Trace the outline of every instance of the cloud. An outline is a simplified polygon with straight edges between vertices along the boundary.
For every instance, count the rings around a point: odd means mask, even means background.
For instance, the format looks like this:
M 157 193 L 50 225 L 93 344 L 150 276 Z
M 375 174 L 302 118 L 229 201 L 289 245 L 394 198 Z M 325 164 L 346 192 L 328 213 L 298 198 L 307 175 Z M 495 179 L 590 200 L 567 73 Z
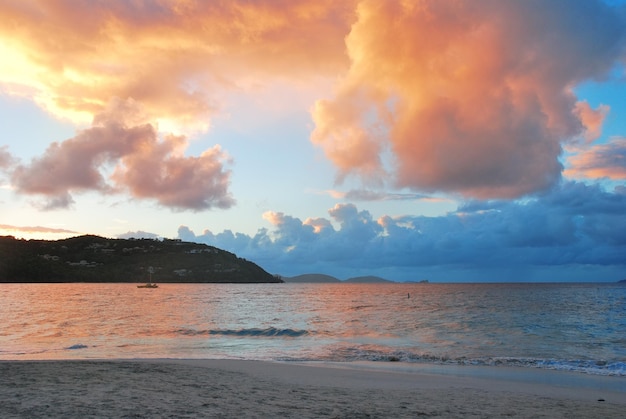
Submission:
M 567 177 L 595 179 L 606 178 L 613 180 L 626 180 L 626 138 L 620 137 L 610 139 L 606 144 L 596 144 L 569 157 L 567 161 L 568 166 L 564 173 Z
M 230 172 L 223 168 L 227 158 L 217 145 L 196 157 L 183 156 L 186 145 L 185 137 L 171 135 L 160 138 L 152 124 L 142 122 L 141 112 L 135 102 L 114 100 L 104 112 L 96 115 L 92 126 L 79 132 L 76 136 L 61 142 L 51 144 L 42 156 L 35 158 L 28 165 L 18 164 L 12 174 L 12 182 L 18 193 L 42 196 L 46 198 L 43 209 L 68 208 L 73 202 L 72 193 L 90 191 L 109 193 L 128 191 L 135 198 L 154 199 L 163 206 L 184 210 L 201 210 L 214 207 L 227 208 L 233 205 L 234 201 L 228 190 Z
M 0 30 L 3 66 L 0 72 L 0 86 L 12 93 L 29 96 L 53 114 L 85 123 L 105 109 L 112 97 L 130 98 L 144 105 L 149 119 L 166 131 L 185 134 L 208 127 L 212 116 L 220 109 L 224 91 L 251 89 L 272 79 L 314 78 L 321 74 L 335 74 L 346 65 L 343 40 L 353 15 L 354 3 L 329 1 L 287 1 L 171 2 L 151 1 L 133 2 L 115 0 L 93 4 L 89 2 L 35 0 L 27 2 L 4 2 L 0 8 L 0 19 L 6 23 Z
M 4 145 L 0 147 L 0 171 L 6 171 L 14 165 L 16 161 L 14 157 L 10 154 L 8 150 L 8 146 Z
M 124 239 L 157 239 L 161 237 L 156 234 L 139 230 L 134 232 L 133 231 L 129 231 L 126 233 L 118 235 L 117 238 Z
M 601 105 L 596 109 L 592 109 L 588 102 L 584 101 L 576 102 L 575 113 L 580 119 L 585 129 L 584 135 L 583 137 L 586 143 L 592 142 L 601 136 L 603 122 L 610 110 L 610 107 L 606 105 Z
M 43 153 L 23 164 L 14 159 L 6 146 L 0 146 L 0 170 L 9 175 L 15 192 L 44 198 L 42 210 L 75 206 L 75 195 L 91 191 L 107 194 L 124 193 L 181 211 L 231 207 L 235 202 L 229 190 L 229 156 L 217 145 L 196 156 L 187 155 L 189 137 L 208 128 L 236 92 L 238 99 L 265 87 L 277 92 L 295 85 L 311 92 L 329 80 L 337 80 L 335 94 L 315 102 L 311 109 L 314 126 L 311 138 L 337 167 L 339 180 L 357 174 L 368 186 L 392 184 L 415 193 L 395 194 L 366 189 L 351 190 L 340 198 L 351 201 L 423 199 L 439 191 L 469 200 L 458 211 L 437 217 L 387 215 L 378 219 L 348 202 L 331 208 L 327 217 L 300 219 L 281 212 L 267 212 L 264 216 L 270 227 L 252 236 L 231 231 L 196 233 L 181 225 L 179 237 L 209 242 L 261 263 L 276 273 L 291 269 L 348 271 L 378 269 L 405 273 L 438 265 L 452 270 L 473 267 L 567 266 L 578 263 L 594 266 L 624 266 L 624 186 L 611 191 L 561 179 L 563 147 L 580 154 L 568 157 L 566 176 L 624 180 L 623 140 L 618 138 L 603 145 L 592 142 L 600 136 L 609 106 L 592 107 L 573 93 L 577 84 L 605 76 L 624 55 L 626 24 L 623 11 L 598 0 L 452 1 L 299 0 L 206 2 L 123 1 L 91 2 L 33 0 L 0 4 L 0 92 L 28 97 L 52 114 L 80 125 L 75 137 L 51 144 Z M 506 201 L 521 196 L 530 197 L 524 201 Z
M 394 201 L 417 200 L 426 200 L 430 201 L 439 200 L 438 198 L 434 198 L 428 195 L 413 193 L 394 193 L 365 189 L 354 189 L 347 192 L 334 191 L 330 191 L 331 196 L 335 198 L 341 198 L 350 201 Z
M 462 2 L 432 0 L 418 2 L 380 1 L 361 1 L 357 9 L 357 19 L 345 41 L 351 65 L 347 74 L 338 83 L 334 97 L 317 101 L 313 109 L 315 128 L 311 138 L 337 167 L 341 178 L 353 174 L 367 179 L 391 175 L 398 186 L 426 192 L 444 191 L 481 199 L 513 198 L 547 189 L 559 182 L 562 166 L 558 160 L 564 143 L 581 136 L 598 134 L 605 108 L 593 110 L 578 101 L 571 89 L 581 81 L 606 75 L 618 60 L 624 59 L 625 16 L 601 1 L 570 2 L 566 1 L 484 1 Z M 394 156 L 390 164 L 384 164 L 382 157 L 388 151 Z
M 67 192 L 62 192 L 56 195 L 47 197 L 46 199 L 39 201 L 31 201 L 32 206 L 41 211 L 49 211 L 65 209 L 69 209 L 74 207 L 75 202 L 71 195 Z
M 572 90 L 579 82 L 604 76 L 624 54 L 625 15 L 601 1 L 473 1 L 332 1 L 130 2 L 118 0 L 95 4 L 69 1 L 4 2 L 0 7 L 3 66 L 0 70 L 0 89 L 6 93 L 27 96 L 56 116 L 91 125 L 74 139 L 50 147 L 45 155 L 17 174 L 20 191 L 51 195 L 49 206 L 67 206 L 73 201 L 70 191 L 95 190 L 108 194 L 110 188 L 125 187 L 137 197 L 153 197 L 164 205 L 184 209 L 228 207 L 233 201 L 224 197 L 225 176 L 220 175 L 222 152 L 217 147 L 198 157 L 182 159 L 178 149 L 187 137 L 209 128 L 213 117 L 225 107 L 227 94 L 247 92 L 275 83 L 301 86 L 318 79 L 338 79 L 334 97 L 318 100 L 311 109 L 315 126 L 311 138 L 337 167 L 339 181 L 353 173 L 376 185 L 390 178 L 397 186 L 421 193 L 452 192 L 471 198 L 513 198 L 550 188 L 560 179 L 562 168 L 559 158 L 563 144 L 583 136 L 589 141 L 600 133 L 607 107 L 592 108 L 577 99 Z M 77 179 L 61 156 L 66 153 L 82 154 L 75 147 L 87 148 L 91 138 L 113 129 L 111 122 L 98 120 L 102 114 L 117 122 L 129 146 L 153 144 L 147 154 L 156 159 L 168 156 L 154 185 L 136 167 L 156 171 L 156 160 L 147 161 L 118 149 L 121 141 L 110 147 L 95 138 L 91 158 L 75 169 L 86 177 Z M 115 100 L 136 103 L 140 114 L 112 113 Z M 40 172 L 54 161 L 63 177 L 58 184 L 44 178 Z M 204 189 L 199 196 L 186 196 L 177 188 L 184 183 Z M 122 185 L 110 184 L 101 166 L 115 166 L 114 180 Z M 156 185 L 168 189 L 162 195 L 154 192 Z M 207 176 L 212 180 L 204 184 L 199 178 Z M 157 134 L 170 133 L 156 141 Z
M 196 210 L 231 207 L 234 202 L 228 191 L 230 173 L 223 168 L 227 157 L 218 145 L 193 158 L 183 155 L 187 137 L 209 129 L 213 117 L 229 103 L 228 95 L 255 91 L 274 84 L 285 86 L 317 85 L 319 78 L 334 77 L 347 68 L 344 38 L 354 17 L 354 2 L 317 1 L 133 2 L 118 0 L 96 3 L 33 0 L 28 2 L 3 2 L 0 6 L 0 19 L 7 24 L 0 26 L 0 55 L 4 58 L 0 70 L 0 92 L 29 98 L 55 116 L 88 127 L 70 139 L 50 145 L 43 155 L 17 167 L 12 178 L 18 193 L 43 195 L 46 199 L 37 205 L 43 209 L 67 208 L 73 204 L 75 194 L 85 191 L 108 193 L 127 191 L 134 197 L 152 199 L 167 207 Z M 7 151 L 0 149 L 0 165 L 6 166 Z
M 0 147 L 0 189 L 11 189 L 12 186 L 4 183 L 6 176 L 10 177 L 10 174 L 14 168 L 18 161 L 8 150 L 8 146 L 4 145 Z
M 5 224 L 0 224 L 0 230 L 9 231 L 14 231 L 24 233 L 57 233 L 64 234 L 68 233 L 75 234 L 79 234 L 78 232 L 71 230 L 57 228 L 53 228 L 40 226 L 17 226 Z
M 302 220 L 282 213 L 270 212 L 263 216 L 272 226 L 271 230 L 262 229 L 254 236 L 227 231 L 217 234 L 207 231 L 197 236 L 186 226 L 179 227 L 179 237 L 184 240 L 203 242 L 232 251 L 259 264 L 269 271 L 290 276 L 310 272 L 322 272 L 345 278 L 362 274 L 380 274 L 396 280 L 415 280 L 421 272 L 429 272 L 444 280 L 529 280 L 538 272 L 543 272 L 542 280 L 553 280 L 556 267 L 562 272 L 577 272 L 580 280 L 614 279 L 591 276 L 593 272 L 622 273 L 625 266 L 623 255 L 626 248 L 626 194 L 617 190 L 608 193 L 599 186 L 573 182 L 565 182 L 540 196 L 522 201 L 468 201 L 453 212 L 436 217 L 387 215 L 374 220 L 368 211 L 359 210 L 352 204 L 339 204 L 329 210 L 330 219 L 322 218 Z

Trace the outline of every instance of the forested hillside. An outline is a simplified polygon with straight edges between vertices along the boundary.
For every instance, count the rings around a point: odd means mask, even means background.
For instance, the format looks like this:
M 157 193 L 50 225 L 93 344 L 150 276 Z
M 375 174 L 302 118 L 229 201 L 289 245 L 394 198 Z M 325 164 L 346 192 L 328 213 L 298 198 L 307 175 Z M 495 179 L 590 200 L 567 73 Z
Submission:
M 210 246 L 176 240 L 130 239 L 110 239 L 91 235 L 87 235 L 56 241 L 34 240 L 22 240 L 9 236 L 0 237 L 0 282 L 146 282 L 152 272 L 152 280 L 156 282 L 172 282 L 251 283 L 282 282 L 279 278 L 270 274 L 254 263 L 238 257 L 232 253 Z

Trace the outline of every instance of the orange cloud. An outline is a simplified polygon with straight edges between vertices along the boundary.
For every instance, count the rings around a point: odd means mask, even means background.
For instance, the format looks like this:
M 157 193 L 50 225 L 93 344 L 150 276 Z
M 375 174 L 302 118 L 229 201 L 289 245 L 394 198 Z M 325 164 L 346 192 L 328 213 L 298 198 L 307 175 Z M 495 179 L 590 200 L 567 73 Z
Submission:
M 571 88 L 583 80 L 606 73 L 623 52 L 625 23 L 616 12 L 601 2 L 527 1 L 443 1 L 427 0 L 415 2 L 365 0 L 358 5 L 357 19 L 345 41 L 352 66 L 338 85 L 334 98 L 318 101 L 312 111 L 316 127 L 311 138 L 337 166 L 341 175 L 382 176 L 389 170 L 398 186 L 423 191 L 448 191 L 479 198 L 512 198 L 547 188 L 559 179 L 562 168 L 558 160 L 562 142 L 585 133 L 596 135 L 600 130 L 602 109 L 597 114 L 577 102 Z M 389 149 L 394 157 L 391 169 L 382 163 L 381 154 Z
M 323 234 L 328 232 L 332 232 L 334 230 L 330 221 L 324 218 L 313 218 L 309 217 L 301 224 L 313 227 L 313 232 L 317 234 Z
M 311 109 L 315 127 L 311 138 L 338 168 L 340 180 L 351 173 L 380 184 L 382 178 L 391 178 L 397 186 L 421 192 L 455 192 L 475 198 L 515 197 L 550 187 L 562 174 L 559 159 L 563 142 L 582 136 L 598 136 L 605 108 L 593 110 L 577 99 L 571 89 L 581 81 L 605 74 L 624 51 L 625 25 L 623 16 L 601 1 L 531 0 L 518 1 L 364 0 L 263 0 L 218 2 L 186 0 L 129 2 L 122 0 L 91 2 L 34 0 L 1 2 L 0 9 L 0 92 L 30 97 L 50 112 L 89 127 L 70 140 L 55 144 L 28 165 L 19 165 L 12 177 L 19 192 L 48 196 L 48 207 L 64 207 L 72 203 L 72 193 L 90 189 L 107 193 L 121 189 L 178 208 L 227 207 L 233 203 L 227 191 L 228 175 L 223 166 L 226 156 L 216 147 L 196 157 L 182 157 L 190 134 L 207 129 L 230 92 L 243 92 L 274 83 L 305 85 L 312 80 L 339 78 L 334 97 L 318 100 Z M 133 103 L 133 110 L 113 113 L 120 103 Z M 197 193 L 182 193 L 183 184 L 201 190 Z M 61 176 L 54 181 L 45 175 L 52 169 Z M 153 174 L 150 180 L 138 168 Z M 72 165 L 77 156 L 85 159 Z
M 4 2 L 0 7 L 0 18 L 4 23 L 0 29 L 0 51 L 4 59 L 0 71 L 0 86 L 6 92 L 30 96 L 52 113 L 85 123 L 90 121 L 93 115 L 103 111 L 112 98 L 132 99 L 142 104 L 149 118 L 162 129 L 180 132 L 207 128 L 211 116 L 219 109 L 221 92 L 233 89 L 243 89 L 275 79 L 311 78 L 323 74 L 336 74 L 346 66 L 343 39 L 353 14 L 351 2 L 317 1 L 239 1 L 221 2 L 179 1 L 163 2 L 159 1 L 131 2 L 116 0 L 99 3 L 67 1 Z
M 78 232 L 71 230 L 55 228 L 46 227 L 38 226 L 17 226 L 4 224 L 0 224 L 0 230 L 11 231 L 15 231 L 29 233 L 35 233 L 39 232 L 50 233 L 72 233 L 77 234 Z
M 8 235 L 23 239 L 35 239 L 39 240 L 44 239 L 50 239 L 55 240 L 61 238 L 66 238 L 82 234 L 76 231 L 60 228 L 54 228 L 42 226 L 19 226 L 4 224 L 0 224 L 0 235 Z
M 284 213 L 280 212 L 270 211 L 266 211 L 262 216 L 262 218 L 269 222 L 271 224 L 275 226 L 279 225 L 283 223 L 284 217 Z
M 601 135 L 603 122 L 610 110 L 610 107 L 606 105 L 601 105 L 596 109 L 592 109 L 588 102 L 584 101 L 580 101 L 576 103 L 574 112 L 579 117 L 581 122 L 585 128 L 584 137 L 585 142 L 588 143 L 598 139 Z
M 128 191 L 135 197 L 155 199 L 163 205 L 180 209 L 228 208 L 234 202 L 228 191 L 229 172 L 223 169 L 227 156 L 216 146 L 195 157 L 184 157 L 188 135 L 207 129 L 230 91 L 240 92 L 270 83 L 297 83 L 322 77 L 333 77 L 347 67 L 344 39 L 354 15 L 354 5 L 349 2 L 322 1 L 240 1 L 218 2 L 192 1 L 124 1 L 90 2 L 33 0 L 28 2 L 10 1 L 0 4 L 0 56 L 0 92 L 28 97 L 53 114 L 87 126 L 73 138 L 51 145 L 44 154 L 28 164 L 19 164 L 11 176 L 17 193 L 43 195 L 46 199 L 44 208 L 65 208 L 73 203 L 73 194 L 90 189 L 106 193 Z M 0 149 L 0 166 L 8 167 L 9 151 Z
M 592 146 L 588 149 L 570 157 L 567 159 L 568 166 L 563 175 L 573 178 L 588 178 L 592 179 L 607 178 L 613 180 L 626 180 L 626 138 L 614 138 L 605 144 L 597 144 Z

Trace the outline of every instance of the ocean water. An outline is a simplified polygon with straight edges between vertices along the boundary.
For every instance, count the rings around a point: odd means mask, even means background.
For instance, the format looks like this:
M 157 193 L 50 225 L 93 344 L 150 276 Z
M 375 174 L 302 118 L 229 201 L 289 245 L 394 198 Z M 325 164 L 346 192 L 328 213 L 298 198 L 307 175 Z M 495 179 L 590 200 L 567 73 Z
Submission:
M 601 375 L 626 376 L 626 286 L 617 284 L 257 284 L 160 284 L 159 289 L 139 289 L 133 284 L 0 284 L 0 360 L 148 358 L 217 358 L 292 361 L 367 361 L 433 364 L 510 366 L 566 370 Z

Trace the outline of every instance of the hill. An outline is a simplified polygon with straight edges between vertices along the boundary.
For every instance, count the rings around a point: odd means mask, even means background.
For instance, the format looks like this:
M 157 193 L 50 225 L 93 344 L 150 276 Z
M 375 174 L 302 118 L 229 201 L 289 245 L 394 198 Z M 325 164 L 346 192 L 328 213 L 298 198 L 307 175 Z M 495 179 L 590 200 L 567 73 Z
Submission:
M 367 276 L 355 277 L 345 280 L 341 280 L 332 276 L 324 274 L 304 274 L 292 277 L 282 277 L 283 281 L 289 283 L 390 283 L 395 282 L 386 279 L 374 276 Z
M 291 278 L 287 277 L 281 278 L 287 283 L 338 283 L 343 282 L 338 279 L 332 276 L 323 274 L 303 274 Z
M 111 239 L 90 235 L 86 235 L 57 241 L 35 240 L 22 240 L 9 236 L 0 237 L 0 282 L 147 282 L 149 269 L 153 271 L 152 278 L 154 282 L 194 283 L 265 283 L 282 281 L 255 264 L 226 251 L 210 246 L 177 240 L 129 239 Z
M 390 283 L 395 282 L 380 277 L 374 276 L 363 276 L 359 277 L 356 277 L 350 278 L 344 281 L 344 282 L 349 283 Z

